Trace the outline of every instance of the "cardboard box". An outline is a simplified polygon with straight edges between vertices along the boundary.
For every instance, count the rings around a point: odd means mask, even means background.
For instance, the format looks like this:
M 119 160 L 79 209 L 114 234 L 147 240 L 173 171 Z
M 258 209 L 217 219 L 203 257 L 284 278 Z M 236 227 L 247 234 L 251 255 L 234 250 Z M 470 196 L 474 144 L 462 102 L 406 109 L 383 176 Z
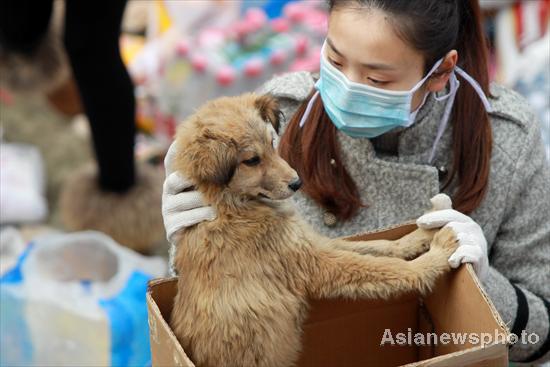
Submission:
M 441 278 L 434 292 L 422 300 L 416 295 L 406 295 L 390 301 L 372 300 L 360 300 L 354 301 L 343 299 L 312 300 L 310 314 L 304 326 L 302 353 L 296 366 L 396 366 L 409 364 L 413 366 L 508 366 L 508 330 L 480 285 L 470 264 Z M 194 366 L 177 340 L 168 323 L 176 290 L 176 278 L 150 281 L 147 298 L 153 366 Z M 412 223 L 385 230 L 351 237 L 350 240 L 396 239 L 417 228 Z M 487 339 L 488 334 L 494 339 L 485 345 L 475 344 L 475 337 Z M 403 341 L 408 345 L 396 345 Z M 434 335 L 439 338 L 436 345 Z M 418 343 L 413 343 L 416 335 Z

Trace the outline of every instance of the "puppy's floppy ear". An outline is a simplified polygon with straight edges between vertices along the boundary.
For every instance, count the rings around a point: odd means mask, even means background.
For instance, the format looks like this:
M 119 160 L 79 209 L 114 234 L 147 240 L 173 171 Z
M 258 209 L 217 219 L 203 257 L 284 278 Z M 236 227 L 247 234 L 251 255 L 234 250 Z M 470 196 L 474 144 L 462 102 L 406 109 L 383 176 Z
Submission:
M 237 142 L 233 139 L 227 136 L 216 133 L 206 128 L 202 133 L 186 150 L 186 155 L 185 159 L 192 162 L 194 173 L 197 179 L 203 182 L 216 184 L 222 186 L 227 185 L 231 180 L 234 174 L 238 164 L 238 149 Z
M 258 110 L 263 120 L 272 124 L 275 130 L 279 131 L 280 120 L 282 113 L 279 108 L 279 104 L 276 98 L 271 95 L 267 94 L 258 97 L 255 102 L 255 106 Z

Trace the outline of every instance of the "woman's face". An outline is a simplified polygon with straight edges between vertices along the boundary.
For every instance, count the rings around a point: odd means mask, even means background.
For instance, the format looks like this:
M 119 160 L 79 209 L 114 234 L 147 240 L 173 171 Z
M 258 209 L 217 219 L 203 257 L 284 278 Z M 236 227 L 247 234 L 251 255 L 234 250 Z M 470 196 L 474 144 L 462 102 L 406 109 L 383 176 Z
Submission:
M 398 36 L 388 18 L 388 14 L 374 8 L 341 7 L 333 9 L 330 15 L 325 55 L 331 64 L 340 70 L 351 81 L 364 84 L 383 89 L 398 91 L 410 90 L 423 78 L 425 63 L 423 55 L 409 45 Z M 413 96 L 412 105 L 413 111 L 419 106 L 427 90 L 429 82 L 426 82 Z

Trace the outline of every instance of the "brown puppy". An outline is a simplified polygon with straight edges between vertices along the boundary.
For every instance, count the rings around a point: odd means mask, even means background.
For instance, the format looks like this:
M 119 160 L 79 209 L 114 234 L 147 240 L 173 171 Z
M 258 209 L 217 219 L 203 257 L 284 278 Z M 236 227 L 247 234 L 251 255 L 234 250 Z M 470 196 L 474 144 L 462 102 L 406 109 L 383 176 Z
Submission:
M 277 102 L 270 97 L 247 94 L 242 96 L 221 98 L 208 103 L 182 124 L 177 133 L 176 142 L 179 154 L 176 158 L 175 168 L 191 179 L 217 213 L 216 220 L 201 223 L 180 233 L 175 263 L 179 276 L 178 289 L 171 320 L 173 330 L 192 360 L 199 366 L 291 366 L 299 355 L 302 322 L 307 313 L 307 298 L 340 297 L 386 298 L 411 291 L 428 292 L 438 276 L 450 270 L 447 260 L 458 244 L 451 230 L 431 231 L 417 230 L 397 241 L 348 242 L 342 239 L 330 239 L 317 234 L 297 216 L 287 199 L 300 187 L 297 173 L 276 152 L 273 143 L 275 133 L 270 124 L 278 125 Z M 406 261 L 424 252 L 429 247 L 429 251 L 411 261 Z

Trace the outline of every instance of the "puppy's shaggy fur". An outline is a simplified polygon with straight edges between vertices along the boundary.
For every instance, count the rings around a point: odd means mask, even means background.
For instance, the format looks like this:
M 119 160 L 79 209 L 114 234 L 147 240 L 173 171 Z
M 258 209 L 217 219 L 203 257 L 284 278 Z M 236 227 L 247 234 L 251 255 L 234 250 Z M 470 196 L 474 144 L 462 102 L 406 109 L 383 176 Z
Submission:
M 271 97 L 248 94 L 237 97 L 222 98 L 208 103 L 181 125 L 176 138 L 178 151 L 175 168 L 196 183 L 196 187 L 217 212 L 216 220 L 201 223 L 180 233 L 175 265 L 179 275 L 178 288 L 171 320 L 173 330 L 184 348 L 198 366 L 289 366 L 295 362 L 300 351 L 301 328 L 308 308 L 307 298 L 346 297 L 387 298 L 413 291 L 428 292 L 438 277 L 450 269 L 447 260 L 458 244 L 451 230 L 432 231 L 418 230 L 396 241 L 352 242 L 324 237 L 314 232 L 295 213 L 287 198 L 299 187 L 297 173 L 277 154 L 273 145 L 274 131 L 270 126 L 278 123 L 277 103 Z

